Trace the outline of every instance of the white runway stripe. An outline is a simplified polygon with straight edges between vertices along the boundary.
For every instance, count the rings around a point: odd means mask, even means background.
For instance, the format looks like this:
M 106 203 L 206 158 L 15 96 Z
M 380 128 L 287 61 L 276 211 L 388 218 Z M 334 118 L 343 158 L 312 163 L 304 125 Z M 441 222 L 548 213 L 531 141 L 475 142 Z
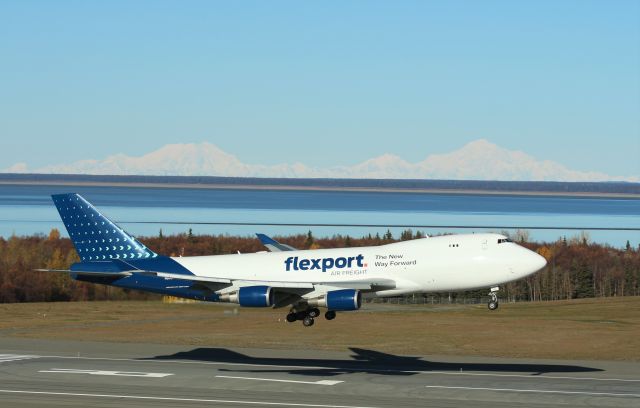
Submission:
M 135 395 L 113 394 L 83 393 L 59 392 L 39 391 L 17 390 L 0 389 L 0 393 L 25 394 L 51 396 L 62 396 L 66 397 L 70 396 L 81 397 L 119 399 L 149 400 L 154 401 L 168 401 L 184 403 L 187 402 L 202 404 L 200 403 L 215 403 L 229 405 L 247 405 L 270 406 L 297 407 L 308 408 L 375 408 L 368 406 L 334 405 L 330 404 L 303 403 L 287 402 L 259 401 L 214 399 L 196 398 L 162 397 Z
M 61 368 L 53 368 L 49 370 L 41 370 L 37 372 L 42 373 L 72 374 L 100 375 L 105 376 L 141 377 L 156 378 L 161 378 L 174 375 L 175 374 L 169 373 L 145 372 L 112 371 L 108 370 L 75 369 Z
M 266 381 L 274 382 L 295 383 L 303 384 L 320 385 L 334 385 L 345 382 L 344 381 L 330 380 L 307 381 L 293 380 L 275 379 L 267 378 L 245 377 L 236 376 L 216 375 L 216 378 L 238 379 L 243 380 Z
M 6 354 L 0 354 L 0 364 L 5 362 L 9 362 L 23 360 L 38 358 L 38 356 L 30 355 L 26 355 Z
M 595 396 L 602 396 L 625 397 L 639 398 L 640 394 L 628 393 L 595 392 L 583 391 L 548 390 L 532 389 L 522 389 L 500 388 L 478 387 L 448 386 L 426 386 L 426 388 L 433 389 L 463 390 L 478 391 L 488 391 L 505 392 L 526 393 L 555 394 L 580 395 Z

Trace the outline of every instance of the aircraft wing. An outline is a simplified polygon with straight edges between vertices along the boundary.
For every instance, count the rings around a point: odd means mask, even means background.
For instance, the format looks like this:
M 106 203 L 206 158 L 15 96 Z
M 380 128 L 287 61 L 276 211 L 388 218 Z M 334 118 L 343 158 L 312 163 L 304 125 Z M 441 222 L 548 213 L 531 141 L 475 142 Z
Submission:
M 346 281 L 320 282 L 291 282 L 264 280 L 255 280 L 235 279 L 171 273 L 146 270 L 135 269 L 115 271 L 100 271 L 69 269 L 35 269 L 36 271 L 70 273 L 89 276 L 110 277 L 126 277 L 136 274 L 173 279 L 186 280 L 202 284 L 209 287 L 217 286 L 218 291 L 222 287 L 234 285 L 239 286 L 269 286 L 275 289 L 279 289 L 285 292 L 292 290 L 312 290 L 322 286 L 326 286 L 337 288 L 367 290 L 386 288 L 395 288 L 396 284 L 394 280 L 381 278 L 377 279 L 365 279 Z
M 263 245 L 271 252 L 289 251 L 293 251 L 298 250 L 293 247 L 279 242 L 264 234 L 260 233 L 256 233 L 256 235 L 260 240 Z
M 387 288 L 391 289 L 396 287 L 395 281 L 388 279 L 368 279 L 345 281 L 321 282 L 300 282 L 260 280 L 233 279 L 201 276 L 193 275 L 173 274 L 161 272 L 145 271 L 140 271 L 142 274 L 175 279 L 186 280 L 209 287 L 213 290 L 218 290 L 222 287 L 227 287 L 233 285 L 238 287 L 249 286 L 268 286 L 283 292 L 306 292 L 323 287 L 327 287 L 345 289 L 357 289 L 367 291 L 375 289 Z

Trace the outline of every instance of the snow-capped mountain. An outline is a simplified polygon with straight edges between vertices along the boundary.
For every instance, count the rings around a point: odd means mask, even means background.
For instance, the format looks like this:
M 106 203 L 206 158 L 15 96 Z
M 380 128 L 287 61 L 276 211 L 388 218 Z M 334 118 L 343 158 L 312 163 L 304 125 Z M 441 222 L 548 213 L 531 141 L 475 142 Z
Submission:
M 512 151 L 502 148 L 483 139 L 480 139 L 469 143 L 460 149 L 451 153 L 438 155 L 431 155 L 418 164 L 425 178 L 440 179 L 469 179 L 492 180 L 519 181 L 527 180 L 534 181 L 597 181 L 622 180 L 624 177 L 613 177 L 603 173 L 591 172 L 582 172 L 570 170 L 558 163 L 546 160 L 539 161 L 521 151 Z
M 480 138 L 451 153 L 430 155 L 424 160 L 417 163 L 410 163 L 395 155 L 385 154 L 351 166 L 337 166 L 325 168 L 312 168 L 300 163 L 271 165 L 249 164 L 207 142 L 196 144 L 171 144 L 139 157 L 134 157 L 121 154 L 110 156 L 102 160 L 84 160 L 72 163 L 49 166 L 30 171 L 25 163 L 18 163 L 3 172 L 132 175 L 224 176 L 245 177 L 338 178 L 441 179 L 550 181 L 640 181 L 640 177 L 615 177 L 603 173 L 573 171 L 553 161 L 539 161 L 523 152 L 507 150 Z

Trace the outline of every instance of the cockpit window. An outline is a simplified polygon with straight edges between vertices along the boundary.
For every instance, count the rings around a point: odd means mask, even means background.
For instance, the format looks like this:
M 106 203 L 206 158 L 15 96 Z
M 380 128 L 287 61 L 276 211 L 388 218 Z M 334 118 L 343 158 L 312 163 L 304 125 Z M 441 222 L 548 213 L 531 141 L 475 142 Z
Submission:
M 507 242 L 513 242 L 508 238 L 504 238 L 502 239 L 498 239 L 498 242 L 497 243 L 499 244 Z

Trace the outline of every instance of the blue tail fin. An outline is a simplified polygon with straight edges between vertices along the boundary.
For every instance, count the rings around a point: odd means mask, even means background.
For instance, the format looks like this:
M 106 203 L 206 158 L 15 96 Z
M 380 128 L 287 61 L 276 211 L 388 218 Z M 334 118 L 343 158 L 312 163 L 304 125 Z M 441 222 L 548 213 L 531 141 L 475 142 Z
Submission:
M 79 194 L 64 194 L 52 195 L 53 200 L 78 254 L 82 261 L 92 261 L 116 259 L 139 259 L 154 258 L 158 256 L 103 215 Z

